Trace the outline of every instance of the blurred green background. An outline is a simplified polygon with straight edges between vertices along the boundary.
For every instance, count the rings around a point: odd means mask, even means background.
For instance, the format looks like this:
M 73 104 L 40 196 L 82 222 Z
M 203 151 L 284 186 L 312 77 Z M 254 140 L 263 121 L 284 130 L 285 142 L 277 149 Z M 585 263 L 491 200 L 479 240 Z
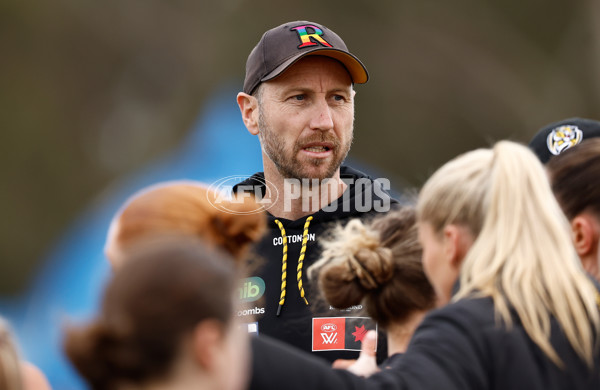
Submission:
M 162 155 L 179 143 L 214 90 L 223 83 L 242 83 L 246 56 L 265 30 L 287 21 L 304 19 L 325 24 L 343 37 L 352 52 L 367 65 L 372 79 L 364 86 L 357 86 L 356 133 L 351 156 L 375 167 L 398 185 L 419 185 L 438 166 L 458 153 L 505 138 L 527 142 L 541 125 L 572 116 L 600 118 L 600 2 L 591 0 L 493 0 L 303 1 L 289 2 L 258 0 L 183 1 L 139 0 L 114 1 L 62 0 L 47 2 L 4 0 L 0 4 L 0 170 L 2 182 L 0 197 L 1 230 L 0 295 L 15 295 L 24 289 L 52 243 L 78 214 L 113 181 Z

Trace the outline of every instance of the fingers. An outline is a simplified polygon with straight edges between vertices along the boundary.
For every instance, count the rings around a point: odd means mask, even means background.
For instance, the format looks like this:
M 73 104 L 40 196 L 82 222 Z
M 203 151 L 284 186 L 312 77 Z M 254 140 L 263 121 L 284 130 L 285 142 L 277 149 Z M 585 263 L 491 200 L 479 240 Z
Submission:
M 363 354 L 369 357 L 375 357 L 376 353 L 377 339 L 377 333 L 373 330 L 369 330 L 366 335 L 362 342 L 361 353 L 361 357 Z
M 347 369 L 356 362 L 356 359 L 338 359 L 333 362 L 332 367 L 332 368 L 337 369 Z
M 375 353 L 376 354 L 377 335 L 375 331 L 371 330 L 366 335 L 362 342 L 361 352 L 357 361 L 349 367 L 345 368 L 356 375 L 368 377 L 379 370 L 376 363 Z

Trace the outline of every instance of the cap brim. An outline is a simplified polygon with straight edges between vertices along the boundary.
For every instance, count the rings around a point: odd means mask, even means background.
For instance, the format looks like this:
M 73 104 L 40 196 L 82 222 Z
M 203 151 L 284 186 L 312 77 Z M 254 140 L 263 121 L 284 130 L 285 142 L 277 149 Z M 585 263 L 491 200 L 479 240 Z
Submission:
M 328 48 L 321 48 L 302 53 L 290 58 L 277 67 L 271 72 L 262 78 L 261 82 L 272 80 L 284 72 L 288 68 L 302 58 L 309 56 L 326 56 L 340 61 L 348 71 L 354 84 L 364 84 L 370 79 L 366 68 L 359 59 L 351 54 L 341 50 Z

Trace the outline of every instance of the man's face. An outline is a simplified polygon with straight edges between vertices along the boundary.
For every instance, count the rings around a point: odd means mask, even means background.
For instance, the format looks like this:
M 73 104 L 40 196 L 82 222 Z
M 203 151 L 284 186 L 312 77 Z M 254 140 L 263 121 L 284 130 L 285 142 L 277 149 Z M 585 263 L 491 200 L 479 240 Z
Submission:
M 337 61 L 327 57 L 317 56 L 309 56 L 300 60 L 275 79 L 264 83 L 261 88 L 259 103 L 259 138 L 264 152 L 273 163 L 282 177 L 299 179 L 306 178 L 322 180 L 333 176 L 347 155 L 350 148 L 353 136 L 354 106 L 354 94 L 350 77 L 346 69 Z

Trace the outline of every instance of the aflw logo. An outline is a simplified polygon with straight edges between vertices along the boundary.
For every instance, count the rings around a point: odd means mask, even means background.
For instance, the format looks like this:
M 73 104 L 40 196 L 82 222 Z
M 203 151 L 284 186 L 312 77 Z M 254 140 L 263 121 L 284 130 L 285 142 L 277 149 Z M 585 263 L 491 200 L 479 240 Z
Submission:
M 333 344 L 337 343 L 338 339 L 337 340 L 338 333 L 336 332 L 334 333 L 321 333 L 321 335 L 323 339 L 323 344 Z
M 362 342 L 369 329 L 377 330 L 377 326 L 373 320 L 367 317 L 316 317 L 312 319 L 312 351 L 328 351 L 337 350 L 360 351 Z

